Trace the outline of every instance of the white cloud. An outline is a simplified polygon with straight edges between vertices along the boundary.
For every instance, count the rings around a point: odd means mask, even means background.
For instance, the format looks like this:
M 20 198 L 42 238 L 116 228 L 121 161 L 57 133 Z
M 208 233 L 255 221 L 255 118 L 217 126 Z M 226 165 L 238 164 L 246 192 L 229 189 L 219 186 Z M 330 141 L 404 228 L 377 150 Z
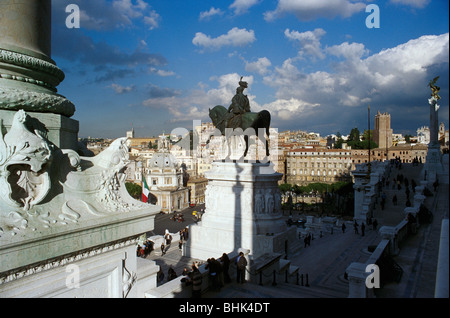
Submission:
M 286 37 L 290 40 L 294 41 L 298 41 L 301 47 L 299 53 L 299 57 L 302 58 L 306 55 L 316 58 L 323 59 L 325 56 L 322 50 L 320 41 L 321 37 L 326 34 L 325 30 L 321 29 L 322 28 L 318 28 L 313 31 L 307 31 L 301 33 L 297 31 L 291 31 L 287 28 L 284 33 Z
M 242 14 L 247 12 L 249 8 L 259 3 L 259 0 L 235 0 L 229 7 L 230 9 L 234 9 L 234 13 L 237 15 Z
M 159 14 L 154 10 L 151 10 L 148 15 L 144 17 L 144 23 L 148 25 L 149 25 L 151 30 L 159 27 L 159 22 L 161 18 Z
M 253 76 L 243 79 L 249 83 L 249 89 L 245 91 L 250 101 L 252 111 L 269 110 L 273 116 L 273 127 L 281 127 L 285 122 L 300 127 L 315 127 L 319 121 L 329 131 L 334 128 L 338 130 L 346 129 L 347 125 L 355 125 L 354 118 L 360 113 L 365 116 L 368 103 L 375 109 L 379 105 L 392 105 L 389 111 L 391 115 L 404 116 L 405 109 L 410 109 L 417 104 L 426 106 L 429 90 L 426 86 L 437 70 L 448 75 L 449 33 L 437 36 L 423 36 L 392 48 L 370 55 L 367 49 L 362 44 L 345 42 L 322 50 L 323 54 L 337 56 L 339 60 L 333 61 L 332 69 L 325 71 L 306 72 L 301 70 L 298 57 L 288 58 L 281 65 L 275 66 L 264 56 L 252 62 L 245 61 L 246 71 L 263 74 L 263 84 L 276 90 L 273 101 L 258 104 L 256 96 L 250 94 L 252 85 L 255 81 Z M 209 122 L 208 109 L 218 105 L 228 107 L 238 85 L 240 74 L 231 73 L 211 77 L 207 83 L 199 83 L 198 88 L 183 95 L 167 96 L 146 100 L 144 105 L 168 109 L 171 115 L 171 122 L 178 123 L 197 119 Z M 297 33 L 289 32 L 294 38 Z
M 366 57 L 368 53 L 362 44 L 354 43 L 350 44 L 346 42 L 329 48 L 325 52 L 344 58 L 341 62 L 334 64 L 333 71 L 319 71 L 311 73 L 303 73 L 296 67 L 294 59 L 288 59 L 279 67 L 275 67 L 275 71 L 264 78 L 264 83 L 277 89 L 276 98 L 284 100 L 296 99 L 312 104 L 320 104 L 326 115 L 327 110 L 340 109 L 343 114 L 347 107 L 357 107 L 371 103 L 387 104 L 395 100 L 405 103 L 414 102 L 419 98 L 425 99 L 429 93 L 426 85 L 437 70 L 443 74 L 448 71 L 449 39 L 449 33 L 438 36 L 423 36 L 408 42 Z
M 264 14 L 266 21 L 272 21 L 278 18 L 285 13 L 293 13 L 300 21 L 310 21 L 319 18 L 327 18 L 332 19 L 338 16 L 346 18 L 365 9 L 366 4 L 361 2 L 356 2 L 345 0 L 278 0 L 278 5 L 274 11 L 269 11 Z
M 201 47 L 212 49 L 219 49 L 224 46 L 244 46 L 253 43 L 256 39 L 255 35 L 253 30 L 241 29 L 234 27 L 233 29 L 229 30 L 227 34 L 221 35 L 215 38 L 211 38 L 211 37 L 201 32 L 197 32 L 192 42 L 195 45 Z
M 157 75 L 162 77 L 175 76 L 176 74 L 176 73 L 172 71 L 168 71 L 157 69 L 153 67 L 152 66 L 149 70 L 150 73 L 157 74 Z
M 122 94 L 130 92 L 134 90 L 135 89 L 135 85 L 126 86 L 122 86 L 114 83 L 110 85 L 117 94 Z
M 236 94 L 236 89 L 239 85 L 240 75 L 236 73 L 232 73 L 219 76 L 214 76 L 209 79 L 212 82 L 218 82 L 217 87 L 209 88 L 205 83 L 199 83 L 199 89 L 193 90 L 186 95 L 172 96 L 165 96 L 147 99 L 143 103 L 144 106 L 168 109 L 171 115 L 171 122 L 181 122 L 199 119 L 209 121 L 208 113 L 208 109 L 218 105 L 222 105 L 228 108 L 232 98 Z M 254 80 L 253 76 L 244 77 L 251 87 Z M 251 104 L 254 96 L 248 95 Z
M 128 24 L 132 24 L 132 19 L 143 18 L 144 23 L 150 26 L 150 29 L 158 28 L 159 24 L 160 16 L 155 10 L 148 10 L 149 8 L 148 4 L 142 0 L 136 0 L 136 4 L 131 0 L 113 0 L 113 7 L 116 11 L 121 13 L 127 20 Z
M 149 6 L 145 0 L 112 0 L 114 1 L 98 0 L 94 1 L 90 0 L 77 0 L 76 3 L 80 9 L 81 27 L 85 29 L 101 31 L 108 30 L 113 30 L 119 28 L 127 28 L 133 25 L 136 20 L 141 20 L 155 28 L 159 25 L 157 22 L 160 18 L 159 14 Z M 64 12 L 69 1 L 65 0 L 52 0 L 52 10 L 55 12 Z M 55 24 L 60 24 L 65 22 L 66 14 L 55 14 L 53 17 Z
M 269 72 L 268 68 L 272 65 L 269 59 L 265 57 L 261 57 L 263 58 L 258 58 L 258 60 L 254 62 L 249 62 L 245 61 L 245 70 L 249 72 L 257 73 L 261 75 L 265 75 Z
M 205 11 L 201 12 L 199 16 L 199 20 L 206 20 L 212 17 L 212 16 L 219 15 L 223 15 L 224 12 L 220 9 L 217 9 L 213 7 L 211 7 L 209 11 Z
M 263 105 L 262 108 L 270 111 L 271 115 L 278 118 L 282 120 L 291 120 L 298 117 L 302 112 L 308 112 L 314 108 L 320 106 L 318 103 L 314 104 L 310 103 L 294 98 L 288 99 L 278 99 L 271 103 Z
M 335 45 L 327 48 L 326 50 L 329 54 L 344 58 L 345 59 L 358 59 L 368 54 L 369 53 L 368 51 L 363 44 L 359 43 L 352 43 L 344 42 L 339 45 Z
M 430 0 L 390 0 L 391 3 L 404 5 L 408 5 L 412 7 L 419 8 L 423 8 L 429 4 L 430 2 Z
M 137 0 L 137 4 L 133 4 L 131 0 L 114 0 L 113 3 L 113 7 L 117 10 L 121 12 L 123 14 L 131 18 L 135 18 L 140 17 L 143 15 L 143 11 L 146 10 L 146 9 L 148 5 L 142 0 Z

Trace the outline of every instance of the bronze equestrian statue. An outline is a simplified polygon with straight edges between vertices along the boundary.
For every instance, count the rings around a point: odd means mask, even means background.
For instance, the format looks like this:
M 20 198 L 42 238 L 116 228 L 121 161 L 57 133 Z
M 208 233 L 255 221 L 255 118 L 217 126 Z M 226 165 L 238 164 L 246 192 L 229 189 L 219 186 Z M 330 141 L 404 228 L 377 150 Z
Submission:
M 265 110 L 257 113 L 251 112 L 248 97 L 242 93 L 248 86 L 247 82 L 242 82 L 242 76 L 238 87 L 236 90 L 236 95 L 233 97 L 232 102 L 228 109 L 220 105 L 215 106 L 213 109 L 209 109 L 209 115 L 214 125 L 227 139 L 231 137 L 233 130 L 240 128 L 244 133 L 244 137 L 246 146 L 245 145 L 244 157 L 247 156 L 249 145 L 249 141 L 248 134 L 245 134 L 245 132 L 249 127 L 255 132 L 260 140 L 264 142 L 265 141 L 266 154 L 267 158 L 270 155 L 269 150 L 269 145 L 268 140 L 270 135 L 269 131 L 271 119 L 271 116 L 269 112 Z M 258 134 L 260 128 L 264 129 L 267 136 L 267 140 L 264 135 Z

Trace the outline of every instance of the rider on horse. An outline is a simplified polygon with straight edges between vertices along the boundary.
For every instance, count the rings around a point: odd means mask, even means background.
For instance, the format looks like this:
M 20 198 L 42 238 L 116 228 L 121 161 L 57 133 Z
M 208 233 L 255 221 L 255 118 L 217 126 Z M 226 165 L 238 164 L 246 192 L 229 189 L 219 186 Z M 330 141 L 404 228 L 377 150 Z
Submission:
M 242 76 L 239 85 L 240 85 L 236 90 L 236 95 L 232 98 L 232 102 L 228 109 L 228 111 L 225 116 L 224 121 L 225 119 L 225 127 L 238 127 L 242 126 L 242 115 L 248 112 L 251 112 L 250 107 L 249 101 L 247 96 L 243 94 L 244 90 L 248 87 L 248 83 L 243 81 L 242 82 Z

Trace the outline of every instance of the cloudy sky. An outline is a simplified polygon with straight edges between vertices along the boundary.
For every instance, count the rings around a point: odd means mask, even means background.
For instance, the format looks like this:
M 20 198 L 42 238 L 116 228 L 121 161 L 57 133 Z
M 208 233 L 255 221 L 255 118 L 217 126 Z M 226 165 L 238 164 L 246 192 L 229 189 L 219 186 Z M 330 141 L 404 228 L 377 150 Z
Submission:
M 371 128 L 377 111 L 390 113 L 393 132 L 415 134 L 418 127 L 429 125 L 428 82 L 436 76 L 440 76 L 441 97 L 439 115 L 448 129 L 449 122 L 449 5 L 447 0 L 395 0 L 377 1 L 355 0 L 169 0 L 53 0 L 52 57 L 67 77 L 58 88 L 60 93 L 72 101 L 77 110 L 73 118 L 80 121 L 80 137 L 123 137 L 133 126 L 138 137 L 152 136 L 178 128 L 192 129 L 194 119 L 209 122 L 208 109 L 216 105 L 229 106 L 241 75 L 249 83 L 248 94 L 252 111 L 269 110 L 272 115 L 272 126 L 278 130 L 297 129 L 317 132 L 324 136 L 334 133 L 348 134 L 352 128 L 367 129 L 368 104 L 371 109 Z M 70 13 L 65 11 L 69 4 L 77 4 L 80 10 L 80 28 L 67 28 L 66 20 Z M 378 21 L 371 4 L 377 4 L 379 15 Z M 379 21 L 380 28 L 369 27 Z

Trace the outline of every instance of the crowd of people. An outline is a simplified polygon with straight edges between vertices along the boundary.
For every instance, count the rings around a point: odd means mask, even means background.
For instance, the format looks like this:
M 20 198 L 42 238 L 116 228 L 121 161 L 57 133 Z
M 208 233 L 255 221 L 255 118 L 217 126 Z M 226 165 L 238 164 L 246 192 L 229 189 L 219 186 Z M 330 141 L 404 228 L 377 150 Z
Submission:
M 141 244 L 137 245 L 137 256 L 140 257 L 146 258 L 154 248 L 155 243 L 152 240 L 148 239 Z M 166 228 L 161 245 L 161 255 L 165 255 L 168 249 L 170 248 L 173 238 Z M 189 229 L 187 226 L 186 228 L 179 230 L 179 237 L 180 237 L 178 246 L 180 250 L 181 250 L 184 243 L 188 240 L 189 234 Z
M 229 271 L 231 263 L 227 253 L 223 253 L 221 257 L 217 259 L 213 258 L 209 258 L 206 262 L 204 267 L 208 272 L 208 277 L 213 291 L 220 291 L 224 286 L 232 281 Z M 199 270 L 200 262 L 194 261 L 190 268 L 185 267 L 180 275 L 184 277 L 180 280 L 188 286 L 192 286 L 192 297 L 197 298 L 201 297 L 201 293 L 203 280 L 203 277 Z M 241 284 L 245 282 L 245 271 L 248 264 L 247 260 L 243 252 L 240 252 L 235 261 L 236 269 L 236 281 Z M 167 282 L 168 282 L 178 277 L 176 272 L 171 265 L 167 272 Z M 158 283 L 164 283 L 165 275 L 161 267 L 158 276 Z
M 140 257 L 146 258 L 150 253 L 153 250 L 154 242 L 150 240 L 146 240 L 142 245 L 138 245 L 137 248 L 137 256 Z

